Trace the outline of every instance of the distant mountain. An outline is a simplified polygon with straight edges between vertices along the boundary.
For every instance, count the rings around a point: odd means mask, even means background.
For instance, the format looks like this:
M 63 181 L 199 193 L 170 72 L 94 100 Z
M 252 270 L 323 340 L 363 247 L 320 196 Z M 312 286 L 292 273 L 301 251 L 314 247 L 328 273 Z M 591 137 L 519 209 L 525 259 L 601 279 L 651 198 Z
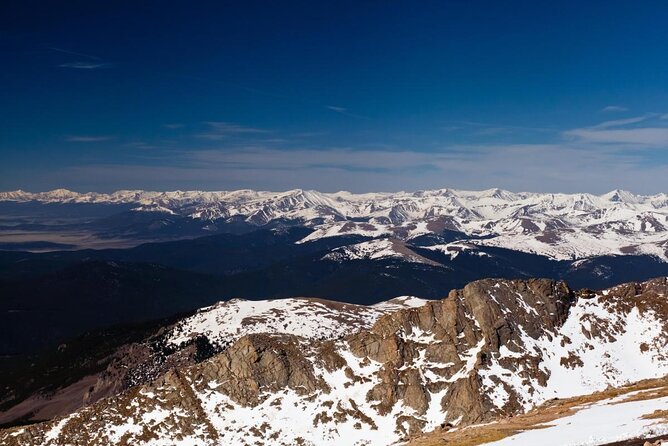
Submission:
M 348 192 L 322 193 L 316 191 L 294 190 L 280 193 L 246 190 L 226 192 L 179 191 L 173 192 L 119 191 L 111 194 L 89 193 L 82 194 L 61 189 L 42 193 L 18 191 L 0 193 L 0 203 L 33 203 L 90 206 L 120 206 L 124 214 L 88 221 L 83 227 L 103 237 L 156 239 L 193 237 L 210 233 L 247 231 L 250 226 L 264 226 L 278 223 L 305 226 L 316 230 L 300 243 L 328 237 L 356 234 L 369 237 L 394 238 L 409 242 L 417 237 L 451 231 L 479 246 L 493 246 L 539 254 L 555 259 L 574 260 L 606 255 L 651 255 L 666 261 L 668 257 L 668 195 L 639 196 L 626 191 L 616 190 L 602 195 L 578 194 L 517 193 L 496 189 L 481 191 L 467 191 L 448 189 L 413 192 L 353 194 Z
M 90 445 L 131 444 L 136 445 L 183 444 L 214 445 L 349 444 L 388 445 L 417 439 L 427 432 L 445 433 L 521 414 L 549 401 L 606 390 L 608 397 L 615 396 L 615 387 L 668 374 L 668 305 L 668 280 L 662 278 L 640 283 L 630 283 L 599 291 L 573 291 L 566 283 L 543 279 L 521 280 L 485 279 L 450 292 L 446 299 L 424 302 L 409 297 L 368 308 L 315 300 L 264 301 L 260 302 L 234 301 L 211 306 L 158 332 L 155 338 L 126 346 L 104 377 L 143 376 L 134 386 L 121 386 L 107 396 L 72 413 L 47 422 L 0 431 L 0 442 L 9 446 L 84 444 Z M 658 432 L 668 427 L 661 412 L 652 412 L 664 402 L 664 388 L 648 385 L 643 389 L 655 392 L 653 403 L 639 413 Z M 621 391 L 626 405 L 639 392 Z M 589 397 L 566 407 L 579 410 Z M 631 429 L 623 440 L 646 430 Z M 203 345 L 209 353 L 194 360 Z M 159 337 L 161 348 L 151 347 Z M 110 381 L 96 380 L 101 388 Z M 137 371 L 156 371 L 141 376 Z

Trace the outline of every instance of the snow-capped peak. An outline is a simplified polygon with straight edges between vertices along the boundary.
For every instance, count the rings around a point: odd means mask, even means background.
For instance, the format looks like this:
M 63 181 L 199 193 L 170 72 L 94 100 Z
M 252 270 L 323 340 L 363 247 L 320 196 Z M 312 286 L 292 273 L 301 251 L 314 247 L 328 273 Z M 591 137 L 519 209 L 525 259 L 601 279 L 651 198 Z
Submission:
M 108 194 L 90 192 L 78 193 L 63 189 L 40 193 L 31 193 L 22 191 L 0 192 L 0 201 L 56 203 L 74 203 L 137 204 L 136 210 L 157 210 L 207 222 L 235 218 L 260 227 L 277 220 L 294 221 L 315 229 L 303 242 L 313 241 L 319 238 L 354 234 L 367 237 L 388 237 L 407 240 L 426 233 L 439 234 L 445 230 L 457 231 L 465 237 L 476 238 L 476 243 L 540 254 L 560 259 L 578 259 L 601 255 L 646 254 L 668 259 L 665 242 L 668 238 L 668 196 L 664 194 L 645 196 L 618 189 L 602 195 L 583 193 L 569 194 L 513 192 L 495 188 L 482 191 L 446 189 L 409 192 L 356 194 L 348 192 L 324 193 L 312 190 L 297 189 L 283 192 L 245 190 L 229 191 L 179 191 L 161 192 L 134 190 L 123 190 Z

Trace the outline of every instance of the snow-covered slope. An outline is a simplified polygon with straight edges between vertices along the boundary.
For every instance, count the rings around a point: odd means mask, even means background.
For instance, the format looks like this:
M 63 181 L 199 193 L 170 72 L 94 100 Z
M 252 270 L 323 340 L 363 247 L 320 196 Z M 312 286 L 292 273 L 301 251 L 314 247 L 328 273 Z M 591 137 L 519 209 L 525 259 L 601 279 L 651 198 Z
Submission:
M 365 329 L 369 329 L 378 318 L 385 314 L 402 309 L 416 307 L 426 304 L 426 300 L 410 296 L 402 296 L 371 306 L 358 305 L 311 298 L 298 298 L 252 301 L 240 299 L 232 299 L 200 310 L 194 315 L 179 322 L 172 327 L 167 338 L 167 343 L 178 346 L 200 335 L 206 336 L 214 346 L 221 348 L 245 335 L 256 333 L 286 334 L 314 340 L 337 339 Z
M 651 438 L 663 435 L 668 435 L 668 420 L 656 419 L 651 416 L 656 411 L 665 411 L 668 406 L 668 397 L 637 400 L 633 399 L 634 394 L 626 394 L 621 396 L 604 400 L 580 409 L 573 415 L 552 421 L 547 425 L 540 428 L 525 431 L 498 441 L 485 444 L 489 446 L 509 446 L 530 445 L 553 446 L 590 446 L 601 445 L 629 439 L 638 439 Z
M 470 426 L 465 429 L 439 429 L 410 441 L 409 446 L 459 445 L 520 446 L 527 445 L 559 446 L 632 446 L 668 444 L 668 376 L 655 379 L 651 379 L 619 387 L 612 387 L 602 391 L 570 398 L 553 399 L 526 413 L 504 418 L 494 422 Z
M 502 410 L 515 398 L 526 410 L 554 397 L 562 398 L 586 394 L 649 378 L 659 377 L 668 374 L 668 315 L 665 288 L 658 292 L 630 294 L 626 284 L 594 295 L 579 298 L 569 312 L 568 317 L 558 329 L 545 331 L 540 337 L 536 338 L 527 334 L 527 327 L 518 324 L 514 329 L 519 332 L 521 340 L 518 350 L 512 344 L 491 354 L 485 367 L 478 372 L 483 381 L 483 389 L 490 395 L 495 406 Z M 520 304 L 521 308 L 528 313 L 537 311 L 531 306 Z M 495 299 L 492 291 L 490 298 Z M 501 282 L 499 288 L 506 284 Z
M 245 190 L 213 192 L 195 191 L 156 192 L 144 191 L 118 191 L 110 194 L 80 193 L 60 189 L 48 192 L 34 193 L 18 191 L 0 193 L 0 201 L 34 201 L 46 203 L 111 203 L 138 204 L 133 210 L 170 213 L 208 222 L 236 218 L 260 226 L 279 219 L 299 222 L 316 230 L 304 242 L 332 236 L 357 234 L 369 237 L 390 237 L 408 240 L 429 233 L 439 234 L 444 230 L 457 231 L 464 237 L 476 238 L 475 243 L 537 253 L 560 259 L 577 259 L 610 254 L 649 254 L 668 260 L 668 194 L 642 196 L 618 190 L 601 195 L 576 194 L 516 193 L 495 189 L 480 191 L 467 191 L 448 189 L 412 192 L 354 194 L 346 192 L 330 193 L 302 190 L 275 192 Z
M 47 423 L 0 432 L 0 442 L 10 445 L 121 444 L 153 445 L 290 444 L 319 445 L 391 445 L 432 430 L 494 421 L 499 417 L 522 413 L 548 400 L 582 394 L 646 378 L 655 378 L 668 374 L 668 330 L 667 279 L 663 278 L 640 284 L 626 284 L 601 292 L 572 292 L 565 283 L 546 280 L 512 281 L 491 279 L 475 282 L 439 301 L 420 302 L 408 297 L 376 307 L 370 312 L 402 308 L 379 317 L 371 328 L 322 340 L 304 337 L 303 333 L 328 336 L 331 308 L 289 301 L 255 304 L 239 301 L 203 310 L 174 332 L 172 342 L 180 342 L 180 336 L 203 332 L 215 340 L 248 325 L 257 328 L 227 344 L 221 353 L 200 364 L 169 372 L 153 382 Z M 284 312 L 296 312 L 296 326 L 282 325 Z M 316 325 L 305 320 L 311 311 L 322 312 Z M 258 321 L 241 322 L 257 315 Z M 360 316 L 352 310 L 351 321 Z
M 403 261 L 432 264 L 436 265 L 436 263 L 416 253 L 407 247 L 404 242 L 396 239 L 382 238 L 384 239 L 375 239 L 334 249 L 323 257 L 323 260 L 329 260 L 341 262 L 351 260 L 366 260 L 399 259 Z

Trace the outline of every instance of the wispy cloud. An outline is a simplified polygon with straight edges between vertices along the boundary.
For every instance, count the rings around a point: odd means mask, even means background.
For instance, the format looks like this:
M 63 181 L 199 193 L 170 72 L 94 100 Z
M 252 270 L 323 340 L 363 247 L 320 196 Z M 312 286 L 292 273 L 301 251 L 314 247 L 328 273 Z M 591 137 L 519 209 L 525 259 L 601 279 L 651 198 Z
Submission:
M 489 136 L 505 134 L 513 132 L 513 129 L 506 127 L 484 127 L 476 131 L 477 135 L 482 135 Z
M 343 113 L 347 112 L 347 109 L 343 107 L 337 106 L 328 105 L 326 108 L 332 111 L 339 113 Z
M 71 62 L 67 63 L 64 63 L 57 66 L 61 68 L 81 69 L 88 70 L 103 69 L 112 67 L 112 64 L 108 63 L 88 62 Z
M 203 123 L 207 126 L 206 131 L 196 134 L 195 136 L 202 139 L 213 140 L 222 140 L 243 135 L 257 135 L 269 133 L 268 130 L 253 127 L 249 127 L 230 122 L 220 121 L 211 121 Z
M 668 148 L 668 125 L 659 113 L 606 121 L 593 125 L 558 132 L 549 128 L 543 143 L 490 143 L 431 146 L 429 151 L 376 145 L 371 149 L 354 146 L 331 147 L 315 138 L 297 146 L 291 138 L 282 138 L 280 133 L 229 122 L 200 123 L 211 136 L 200 136 L 221 142 L 208 149 L 186 150 L 176 144 L 164 145 L 157 150 L 135 151 L 125 163 L 80 165 L 47 174 L 58 180 L 77 178 L 84 188 L 107 188 L 130 187 L 158 189 L 177 188 L 237 189 L 246 188 L 282 190 L 300 187 L 332 191 L 346 188 L 353 191 L 413 190 L 446 187 L 476 189 L 499 187 L 514 190 L 565 192 L 587 191 L 600 193 L 615 188 L 623 188 L 642 193 L 653 193 L 668 189 L 668 160 L 657 149 Z M 500 127 L 518 130 L 513 134 L 520 140 L 536 139 L 536 128 L 519 126 L 497 126 L 481 123 L 461 123 L 455 126 L 476 131 Z M 77 136 L 78 141 L 99 141 L 101 136 Z M 148 148 L 144 142 L 136 142 L 133 147 Z
M 65 138 L 65 141 L 70 142 L 99 142 L 111 140 L 113 138 L 110 136 L 100 136 L 80 135 L 70 136 Z
M 129 142 L 124 144 L 124 146 L 145 150 L 154 149 L 158 149 L 162 147 L 159 145 L 149 143 L 142 141 L 132 141 L 134 142 Z
M 605 121 L 589 128 L 601 129 L 606 128 L 626 126 L 632 124 L 634 124 L 645 121 L 651 118 L 653 115 L 645 115 L 623 119 Z
M 556 129 L 548 127 L 539 127 L 527 126 L 509 125 L 465 120 L 463 121 L 453 121 L 454 124 L 444 129 L 459 129 L 468 128 L 473 131 L 474 134 L 487 136 L 494 135 L 516 133 L 547 133 L 556 132 Z
M 80 60 L 76 61 L 62 63 L 57 66 L 63 68 L 91 70 L 110 68 L 114 65 L 113 64 L 105 61 L 100 57 L 84 53 L 78 52 L 56 47 L 49 47 L 50 50 L 60 53 L 87 59 L 83 61 Z
M 177 129 L 185 127 L 185 125 L 180 123 L 166 123 L 168 124 L 163 124 L 163 127 L 169 129 Z
M 632 129 L 610 129 L 606 130 L 590 129 L 576 129 L 565 132 L 565 135 L 576 139 L 580 141 L 592 143 L 619 144 L 646 146 L 663 146 L 668 148 L 668 128 L 634 128 Z
M 88 54 L 73 51 L 57 47 L 49 47 L 50 50 L 70 55 L 73 55 L 90 59 L 95 60 L 102 60 L 100 57 Z
M 601 109 L 601 112 L 609 113 L 622 112 L 628 111 L 628 108 L 623 106 L 617 105 L 609 105 Z
M 326 109 L 339 114 L 345 116 L 357 119 L 367 120 L 371 120 L 371 118 L 367 116 L 358 115 L 358 114 L 350 112 L 346 107 L 331 105 L 326 105 L 325 107 Z
M 631 148 L 628 146 L 651 147 L 662 147 L 668 149 L 668 127 L 661 126 L 657 119 L 657 114 L 646 114 L 646 115 L 624 119 L 607 121 L 601 123 L 590 127 L 579 128 L 573 129 L 563 132 L 563 136 L 569 139 L 577 142 L 586 143 L 619 145 L 625 148 Z M 644 124 L 642 127 L 636 124 Z
M 639 155 L 622 155 L 606 149 L 586 150 L 566 144 L 512 144 L 451 147 L 438 152 L 354 150 L 349 148 L 289 150 L 254 148 L 176 152 L 170 153 L 170 165 L 91 165 L 72 168 L 62 174 L 95 184 L 113 183 L 127 187 L 162 189 L 167 188 L 193 188 L 228 189 L 249 188 L 277 190 L 305 187 L 328 191 L 346 189 L 355 191 L 410 190 L 446 187 L 477 189 L 500 187 L 512 190 L 567 192 L 586 191 L 601 192 L 620 187 L 643 193 L 654 192 L 668 187 L 668 165 L 645 166 Z

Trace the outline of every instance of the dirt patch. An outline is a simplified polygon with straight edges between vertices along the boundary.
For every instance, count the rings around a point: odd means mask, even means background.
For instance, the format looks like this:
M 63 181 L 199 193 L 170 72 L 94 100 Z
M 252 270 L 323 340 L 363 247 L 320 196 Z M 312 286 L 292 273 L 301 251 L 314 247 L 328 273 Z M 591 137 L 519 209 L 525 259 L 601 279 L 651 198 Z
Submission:
M 30 421 L 32 422 L 51 419 L 64 413 L 71 413 L 83 405 L 86 393 L 90 388 L 94 386 L 98 378 L 97 376 L 88 376 L 73 384 L 57 391 L 48 397 L 38 394 L 32 396 L 4 412 L 0 413 L 0 424 L 4 424 L 17 420 Z
M 668 410 L 657 410 L 649 414 L 644 415 L 642 418 L 647 419 L 656 419 L 662 421 L 668 422 Z

